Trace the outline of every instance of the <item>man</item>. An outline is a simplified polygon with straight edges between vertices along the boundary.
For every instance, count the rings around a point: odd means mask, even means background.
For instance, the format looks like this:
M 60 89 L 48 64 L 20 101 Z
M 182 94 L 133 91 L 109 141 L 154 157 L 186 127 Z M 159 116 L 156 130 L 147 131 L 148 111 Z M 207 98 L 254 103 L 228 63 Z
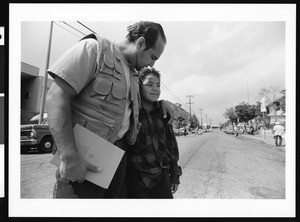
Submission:
M 282 144 L 282 136 L 284 133 L 284 128 L 281 124 L 280 126 L 280 122 L 278 121 L 277 120 L 273 128 L 273 133 L 275 141 L 275 145 L 277 146 L 281 146 Z
M 54 198 L 121 198 L 126 196 L 123 184 L 126 167 L 126 153 L 123 158 L 108 189 L 103 189 L 83 179 L 87 170 L 102 173 L 96 167 L 85 162 L 78 152 L 74 141 L 73 126 L 77 123 L 126 151 L 125 143 L 134 144 L 139 129 L 138 114 L 140 103 L 138 71 L 144 67 L 153 66 L 155 62 L 162 55 L 166 43 L 166 39 L 163 29 L 160 24 L 146 21 L 142 21 L 129 26 L 126 39 L 115 44 L 104 38 L 94 35 L 87 36 L 77 43 L 52 65 L 48 72 L 54 79 L 46 99 L 49 126 L 60 154 L 61 164 L 56 174 L 57 179 L 54 189 Z M 162 102 L 164 108 L 168 107 L 167 102 Z M 168 113 L 174 117 L 170 107 Z M 163 113 L 166 117 L 166 109 Z

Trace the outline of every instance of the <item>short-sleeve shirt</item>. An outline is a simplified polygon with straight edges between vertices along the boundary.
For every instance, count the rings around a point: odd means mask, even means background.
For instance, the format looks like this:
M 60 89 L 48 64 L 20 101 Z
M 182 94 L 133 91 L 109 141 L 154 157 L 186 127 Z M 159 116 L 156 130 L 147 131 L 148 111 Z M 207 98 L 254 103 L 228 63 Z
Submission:
M 274 133 L 274 135 L 278 135 L 282 136 L 284 133 L 284 127 L 280 125 L 275 125 L 273 129 Z
M 83 40 L 74 45 L 61 56 L 48 70 L 49 74 L 53 77 L 56 75 L 64 80 L 79 94 L 85 87 L 93 78 L 96 73 L 97 63 L 97 40 L 90 38 Z M 131 111 L 129 95 L 130 85 L 129 69 L 123 66 L 126 80 L 127 88 L 127 96 L 126 101 L 124 118 L 122 123 L 122 127 L 119 132 L 118 138 L 122 138 L 129 128 L 130 124 L 130 115 Z M 124 57 L 120 58 L 125 61 L 121 64 L 128 64 Z

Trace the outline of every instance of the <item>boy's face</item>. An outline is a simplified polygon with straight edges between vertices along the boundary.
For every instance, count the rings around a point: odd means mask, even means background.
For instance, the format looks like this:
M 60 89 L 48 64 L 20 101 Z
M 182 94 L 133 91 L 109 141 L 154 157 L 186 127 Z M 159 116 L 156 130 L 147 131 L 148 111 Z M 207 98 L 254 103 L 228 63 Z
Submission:
M 142 99 L 149 102 L 153 102 L 157 101 L 160 95 L 160 81 L 158 77 L 152 74 L 151 74 L 147 76 L 146 76 L 144 80 L 141 85 L 141 95 Z

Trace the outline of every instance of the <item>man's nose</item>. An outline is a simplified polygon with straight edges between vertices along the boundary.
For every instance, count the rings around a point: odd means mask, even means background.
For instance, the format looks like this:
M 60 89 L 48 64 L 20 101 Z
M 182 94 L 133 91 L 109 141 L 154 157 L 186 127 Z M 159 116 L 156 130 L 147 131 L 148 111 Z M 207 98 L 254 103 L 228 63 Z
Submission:
M 153 61 L 150 63 L 150 67 L 153 67 L 155 63 L 155 61 Z

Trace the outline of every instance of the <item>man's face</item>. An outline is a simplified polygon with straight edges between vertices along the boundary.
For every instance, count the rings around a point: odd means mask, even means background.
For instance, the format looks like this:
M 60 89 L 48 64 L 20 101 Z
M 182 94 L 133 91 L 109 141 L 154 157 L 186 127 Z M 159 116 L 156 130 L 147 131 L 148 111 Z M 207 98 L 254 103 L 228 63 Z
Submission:
M 159 59 L 164 50 L 165 44 L 161 37 L 162 36 L 159 36 L 154 46 L 155 47 L 150 48 L 146 50 L 140 50 L 135 53 L 137 53 L 136 57 L 137 55 L 136 67 L 135 67 L 138 71 L 145 67 L 149 66 L 153 67 L 156 61 L 157 60 Z
M 148 102 L 153 102 L 157 101 L 160 95 L 160 81 L 158 77 L 152 74 L 146 76 L 141 86 L 141 95 L 142 99 Z

